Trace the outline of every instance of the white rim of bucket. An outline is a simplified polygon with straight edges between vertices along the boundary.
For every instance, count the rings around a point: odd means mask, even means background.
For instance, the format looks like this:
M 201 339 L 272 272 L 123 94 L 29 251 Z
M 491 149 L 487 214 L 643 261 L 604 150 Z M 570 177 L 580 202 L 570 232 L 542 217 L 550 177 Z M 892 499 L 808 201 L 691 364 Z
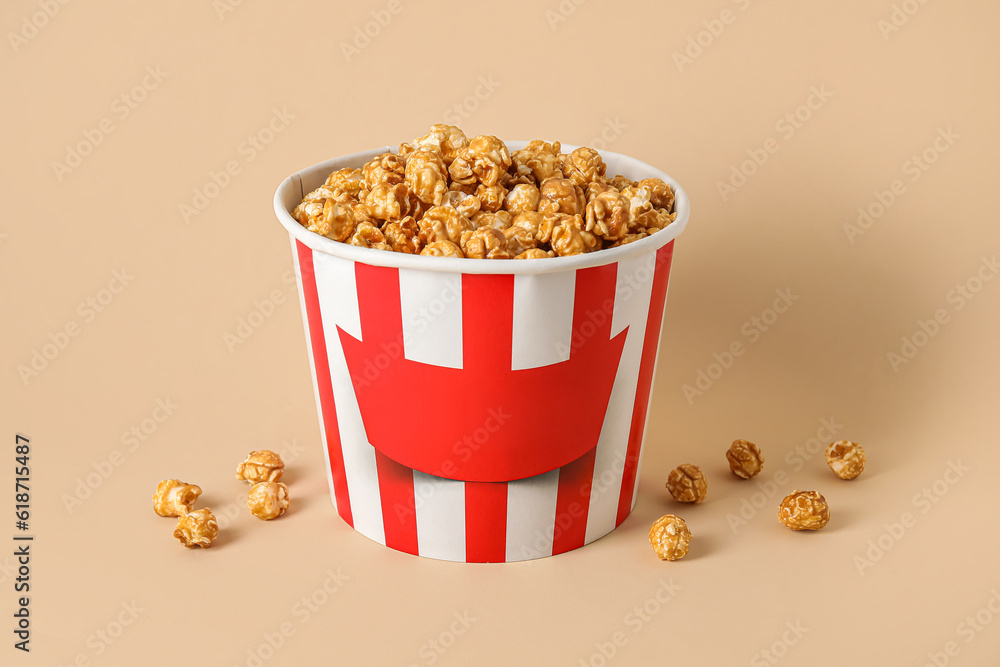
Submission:
M 307 193 L 320 186 L 331 172 L 346 167 L 359 168 L 376 155 L 397 151 L 392 147 L 387 146 L 339 157 L 312 165 L 286 178 L 277 188 L 274 198 L 274 210 L 279 221 L 292 236 L 313 250 L 374 266 L 464 274 L 536 274 L 574 270 L 615 263 L 634 256 L 654 252 L 676 238 L 685 228 L 690 216 L 690 203 L 686 192 L 672 177 L 650 165 L 628 155 L 607 151 L 599 151 L 609 165 L 608 173 L 624 173 L 629 179 L 660 178 L 674 189 L 674 212 L 678 213 L 674 222 L 644 239 L 618 247 L 578 255 L 524 260 L 508 260 L 432 257 L 365 248 L 329 239 L 306 229 L 292 217 L 291 212 Z M 520 150 L 527 146 L 528 141 L 508 141 L 509 150 Z M 579 147 L 563 143 L 566 153 Z

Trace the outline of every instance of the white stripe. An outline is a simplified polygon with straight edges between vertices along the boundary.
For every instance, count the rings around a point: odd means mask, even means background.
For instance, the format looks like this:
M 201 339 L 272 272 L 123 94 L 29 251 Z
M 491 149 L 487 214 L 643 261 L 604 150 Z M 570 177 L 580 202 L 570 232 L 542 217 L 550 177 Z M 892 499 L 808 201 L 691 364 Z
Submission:
M 331 500 L 335 509 L 337 508 L 337 503 L 333 480 L 322 407 L 318 386 L 307 311 L 302 282 L 297 243 L 295 237 L 290 235 L 299 299 L 308 354 L 310 372 L 315 399 L 323 449 L 326 473 Z
M 558 469 L 543 474 L 525 479 L 508 482 L 507 503 L 506 562 L 512 562 L 550 556 L 552 551 L 558 488 Z
M 403 269 L 399 269 L 399 274 L 404 352 L 405 359 L 451 368 L 462 368 L 463 356 L 461 274 L 451 274 Z
M 443 560 L 464 562 L 466 558 L 465 507 L 465 482 L 436 477 L 414 470 L 414 494 L 419 555 Z
M 628 326 L 628 332 L 617 374 L 614 383 L 600 438 L 597 445 L 585 543 L 589 543 L 613 530 L 615 525 L 639 373 L 647 317 L 655 268 L 656 252 L 619 262 L 615 306 L 612 321 L 612 336 Z
M 518 370 L 539 367 L 569 360 L 572 331 L 576 270 L 532 275 L 514 275 L 513 335 L 512 348 L 512 370 Z
M 318 295 L 328 355 L 346 476 L 353 520 L 354 528 L 366 536 L 385 545 L 384 529 L 374 448 L 369 444 L 361 417 L 336 325 L 344 329 L 355 324 L 360 330 L 360 321 L 358 317 L 357 294 L 353 262 L 319 252 L 313 252 Z M 343 322 L 338 317 L 346 318 Z

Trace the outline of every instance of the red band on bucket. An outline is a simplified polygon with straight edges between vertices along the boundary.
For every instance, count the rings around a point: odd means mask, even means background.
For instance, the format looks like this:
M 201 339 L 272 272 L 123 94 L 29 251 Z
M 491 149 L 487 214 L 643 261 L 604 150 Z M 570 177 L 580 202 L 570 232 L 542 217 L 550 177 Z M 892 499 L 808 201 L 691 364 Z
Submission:
M 418 545 L 413 476 L 413 471 L 376 451 L 375 453 L 385 541 L 386 546 L 415 555 L 419 554 Z
M 349 525 L 354 526 L 343 458 L 341 442 L 324 332 L 315 276 L 312 250 L 300 241 L 296 241 L 302 287 L 307 316 L 310 339 L 318 392 L 320 399 L 323 422 L 338 513 Z
M 631 510 L 640 452 L 643 439 L 657 353 L 674 242 L 672 241 L 657 251 L 655 269 L 639 372 L 635 401 L 633 409 L 626 457 L 624 467 L 616 521 L 616 526 L 621 524 L 629 514 Z
M 507 503 L 507 483 L 473 482 L 466 482 L 465 486 L 466 562 L 506 562 Z

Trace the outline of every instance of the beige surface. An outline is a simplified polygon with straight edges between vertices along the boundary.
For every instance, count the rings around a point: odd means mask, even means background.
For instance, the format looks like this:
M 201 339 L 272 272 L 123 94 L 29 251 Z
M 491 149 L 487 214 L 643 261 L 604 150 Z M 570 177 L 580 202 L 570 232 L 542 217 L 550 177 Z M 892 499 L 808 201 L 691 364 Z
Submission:
M 288 635 L 263 664 L 659 664 L 766 665 L 771 648 L 788 665 L 922 665 L 931 653 L 953 665 L 994 665 L 1000 650 L 1000 583 L 995 508 L 1000 280 L 988 280 L 970 301 L 957 292 L 1000 247 L 994 212 L 997 184 L 1000 7 L 989 1 L 897 3 L 919 11 L 884 39 L 877 22 L 891 19 L 892 1 L 652 3 L 592 1 L 580 3 L 544 3 L 400 3 L 401 11 L 349 62 L 339 46 L 387 3 L 241 3 L 219 16 L 220 1 L 175 3 L 154 16 L 143 2 L 69 3 L 15 51 L 8 34 L 0 62 L 5 94 L 2 179 L 7 210 L 0 225 L 2 345 L 0 505 L 0 663 L 42 665 L 257 664 L 249 653 L 284 630 Z M 379 547 L 346 527 L 329 502 L 288 240 L 269 209 L 273 190 L 285 175 L 322 159 L 410 138 L 445 118 L 471 132 L 588 143 L 605 133 L 608 148 L 654 163 L 686 185 L 695 215 L 677 244 L 637 508 L 620 530 L 586 548 L 563 556 L 510 566 L 459 565 L 419 559 Z M 18 431 L 32 442 L 32 654 L 12 649 L 13 439 Z M 165 475 L 199 483 L 217 514 L 234 513 L 213 549 L 184 551 L 171 536 L 173 522 L 151 513 L 149 495 Z M 232 469 L 248 450 L 286 449 L 293 510 L 264 525 L 247 513 Z M 859 439 L 868 450 L 869 468 L 853 483 L 837 480 L 817 455 L 797 471 L 791 456 L 823 427 L 834 421 L 836 438 Z M 795 487 L 823 491 L 832 506 L 832 522 L 817 534 L 791 533 L 774 519 L 779 497 Z M 667 512 L 685 515 L 695 536 L 689 556 L 679 563 L 658 562 L 645 540 L 649 524 Z M 675 505 L 662 486 L 669 469 L 682 462 L 700 463 L 709 476 L 709 499 L 693 508 Z M 759 442 L 768 460 L 761 479 L 783 481 L 776 490 L 730 476 L 722 453 L 738 436 Z M 71 322 L 80 330 L 38 376 L 23 383 L 16 370 Z M 687 400 L 682 390 L 736 341 L 746 349 L 703 395 Z M 224 336 L 274 291 L 279 302 L 261 327 L 230 352 Z M 894 369 L 890 356 L 940 309 L 947 320 L 912 360 Z M 898 178 L 896 202 L 852 243 L 844 229 Z M 188 223 L 179 211 L 232 160 L 240 172 Z M 717 183 L 765 144 L 774 154 L 724 202 Z M 673 56 L 724 10 L 730 23 L 680 72 Z M 52 164 L 105 120 L 101 143 L 60 181 Z M 63 498 L 113 455 L 118 466 L 69 512 Z M 41 5 L 18 0 L 0 8 L 3 32 L 22 30 Z M 933 147 L 940 128 L 958 135 L 926 172 L 912 172 L 911 156 Z M 798 298 L 764 333 L 752 323 L 774 303 L 778 289 Z M 806 102 L 814 89 L 832 92 L 796 130 L 780 120 Z M 242 144 L 271 123 L 275 107 L 290 116 L 262 152 Z M 765 507 L 734 532 L 726 522 L 745 499 Z M 156 413 L 163 420 L 139 441 L 121 436 Z M 880 539 L 889 551 L 860 574 L 857 562 Z M 133 110 L 120 99 L 145 79 L 147 89 Z M 85 300 L 114 297 L 97 313 Z M 888 532 L 909 511 L 908 527 Z

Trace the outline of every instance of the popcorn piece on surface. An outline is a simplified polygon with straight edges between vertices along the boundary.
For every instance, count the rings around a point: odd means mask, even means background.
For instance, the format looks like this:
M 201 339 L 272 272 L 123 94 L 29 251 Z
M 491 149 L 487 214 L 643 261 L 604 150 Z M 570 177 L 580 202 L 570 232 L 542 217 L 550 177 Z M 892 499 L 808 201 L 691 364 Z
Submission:
M 268 481 L 275 482 L 282 478 L 285 465 L 279 454 L 269 450 L 255 450 L 250 452 L 246 459 L 238 465 L 235 478 L 253 483 Z
M 732 472 L 743 479 L 749 479 L 760 473 L 764 465 L 764 458 L 758 446 L 750 441 L 737 439 L 732 444 L 725 454 Z
M 660 559 L 671 561 L 681 559 L 688 553 L 692 535 L 684 519 L 674 515 L 665 515 L 652 524 L 649 533 L 649 542 Z
M 684 464 L 674 469 L 669 475 L 665 486 L 677 502 L 686 502 L 701 503 L 707 497 L 707 481 L 700 467 L 692 464 Z
M 154 513 L 163 517 L 176 517 L 189 513 L 197 499 L 203 491 L 199 486 L 186 483 L 176 479 L 170 479 L 159 482 L 155 492 L 152 497 Z
M 206 548 L 211 546 L 212 542 L 217 536 L 219 532 L 219 527 L 215 517 L 207 507 L 180 516 L 174 534 L 184 547 L 191 548 L 199 547 Z
M 248 492 L 247 505 L 253 515 L 263 520 L 269 520 L 279 517 L 287 510 L 290 501 L 287 487 L 284 483 L 278 482 L 265 481 L 253 485 Z
M 826 461 L 835 474 L 842 479 L 848 480 L 853 479 L 860 475 L 864 469 L 866 462 L 866 455 L 861 445 L 855 442 L 843 440 L 831 443 L 826 450 Z
M 484 226 L 471 231 L 464 232 L 461 239 L 461 248 L 465 257 L 475 259 L 507 259 L 511 257 L 507 247 L 507 238 L 503 232 L 491 226 Z
M 455 243 L 451 241 L 435 241 L 425 245 L 419 255 L 445 257 L 455 257 L 460 258 L 464 257 L 461 248 Z
M 778 518 L 781 523 L 792 530 L 818 530 L 824 527 L 830 521 L 830 512 L 826 499 L 816 491 L 802 491 L 796 490 L 783 499 L 778 509 Z

